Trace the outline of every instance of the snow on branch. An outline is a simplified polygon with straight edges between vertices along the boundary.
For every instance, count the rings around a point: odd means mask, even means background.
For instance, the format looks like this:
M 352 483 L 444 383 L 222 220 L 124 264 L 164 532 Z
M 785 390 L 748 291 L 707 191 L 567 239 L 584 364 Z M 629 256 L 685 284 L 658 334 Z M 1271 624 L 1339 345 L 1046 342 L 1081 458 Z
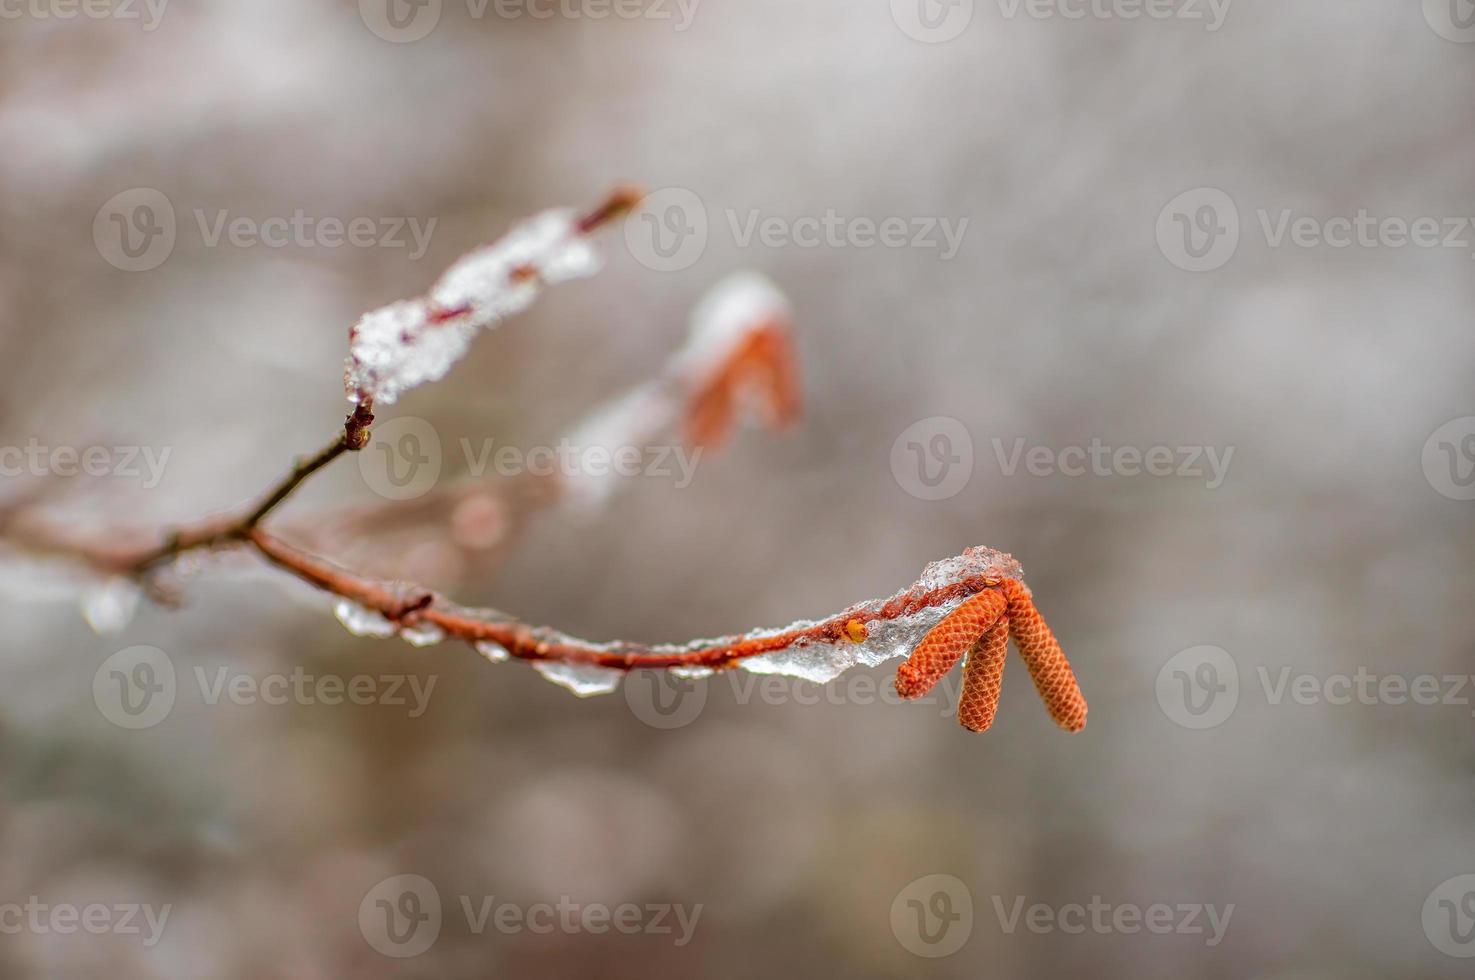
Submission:
M 637 196 L 626 191 L 624 197 L 605 205 L 592 216 L 582 218 L 571 209 L 551 209 L 521 223 L 496 242 L 475 249 L 461 258 L 434 284 L 428 296 L 395 302 L 365 314 L 350 331 L 350 351 L 345 368 L 345 383 L 350 402 L 391 404 L 408 389 L 441 379 L 465 354 L 477 334 L 528 308 L 546 285 L 589 276 L 599 271 L 602 261 L 589 236 L 598 225 L 633 204 Z

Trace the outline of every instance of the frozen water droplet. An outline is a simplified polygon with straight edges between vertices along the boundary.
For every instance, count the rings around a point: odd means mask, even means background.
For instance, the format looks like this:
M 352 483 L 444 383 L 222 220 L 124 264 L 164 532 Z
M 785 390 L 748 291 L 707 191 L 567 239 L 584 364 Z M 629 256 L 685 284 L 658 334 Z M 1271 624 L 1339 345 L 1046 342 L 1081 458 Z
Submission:
M 354 635 L 379 638 L 386 638 L 394 635 L 396 631 L 395 625 L 381 614 L 365 608 L 350 600 L 343 599 L 335 604 L 334 612 L 339 621 Z
M 486 640 L 476 642 L 475 649 L 490 662 L 496 663 L 507 662 L 510 658 L 510 653 L 505 647 L 498 643 Z
M 617 689 L 624 673 L 616 669 L 586 664 L 569 664 L 535 660 L 533 667 L 547 679 L 566 688 L 581 697 L 612 693 Z
M 416 647 L 425 647 L 435 645 L 445 640 L 445 633 L 443 629 L 435 624 L 427 621 L 422 622 L 400 628 L 399 634 L 404 641 Z
M 674 667 L 669 669 L 669 673 L 674 677 L 688 679 L 700 679 L 712 676 L 715 672 L 712 668 L 701 666 L 693 666 L 691 667 Z
M 136 614 L 142 594 L 138 586 L 129 579 L 114 577 L 85 592 L 81 599 L 83 616 L 94 631 L 100 635 L 107 635 L 120 632 L 130 624 Z

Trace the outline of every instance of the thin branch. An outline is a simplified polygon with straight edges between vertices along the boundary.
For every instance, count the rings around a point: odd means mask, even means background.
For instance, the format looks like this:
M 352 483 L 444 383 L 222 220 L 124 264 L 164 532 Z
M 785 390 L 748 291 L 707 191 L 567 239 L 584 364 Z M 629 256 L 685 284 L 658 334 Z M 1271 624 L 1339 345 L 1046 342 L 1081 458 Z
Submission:
M 337 439 L 313 456 L 299 460 L 284 478 L 266 491 L 258 502 L 237 516 L 214 517 L 166 530 L 162 542 L 146 544 L 119 541 L 117 532 L 107 541 L 83 540 L 70 530 L 40 522 L 19 521 L 28 503 L 23 500 L 0 509 L 0 529 L 9 543 L 30 554 L 69 558 L 84 563 L 101 574 L 131 578 L 161 598 L 167 598 L 152 580 L 153 573 L 188 552 L 242 545 L 257 526 L 292 496 L 309 478 L 347 452 L 359 451 L 369 443 L 374 404 L 373 398 L 361 394 Z M 587 234 L 631 211 L 643 194 L 632 186 L 619 186 L 576 223 L 580 234 Z
M 435 593 L 417 586 L 390 586 L 367 578 L 298 549 L 259 528 L 249 534 L 250 543 L 271 564 L 316 587 L 372 611 L 399 626 L 410 627 L 427 622 L 440 628 L 447 636 L 473 644 L 491 642 L 503 647 L 515 659 L 596 666 L 620 670 L 702 667 L 720 669 L 745 659 L 812 642 L 862 642 L 866 637 L 866 622 L 898 619 L 1002 586 L 1000 578 L 978 575 L 935 588 L 904 593 L 878 608 L 857 606 L 812 625 L 682 646 L 652 646 L 629 642 L 590 643 L 508 617 L 494 619 L 470 615 L 448 607 Z

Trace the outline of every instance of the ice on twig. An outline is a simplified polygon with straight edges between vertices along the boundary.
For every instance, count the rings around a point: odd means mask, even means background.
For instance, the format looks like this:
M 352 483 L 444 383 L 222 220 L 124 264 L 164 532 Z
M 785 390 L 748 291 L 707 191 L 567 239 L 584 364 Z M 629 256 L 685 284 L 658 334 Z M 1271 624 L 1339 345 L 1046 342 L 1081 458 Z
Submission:
M 508 661 L 511 657 L 509 652 L 503 645 L 487 640 L 476 642 L 475 648 L 484 658 L 493 663 L 500 663 Z
M 443 629 L 434 623 L 426 621 L 400 627 L 399 636 L 406 642 L 413 646 L 424 647 L 435 645 L 444 641 L 445 633 Z
M 530 306 L 544 285 L 597 273 L 601 261 L 593 245 L 579 229 L 574 211 L 558 209 L 547 211 L 516 226 L 499 241 L 473 250 L 455 263 L 432 288 L 429 297 L 393 303 L 365 314 L 350 332 L 350 354 L 346 364 L 345 383 L 350 402 L 366 396 L 381 404 L 393 403 L 404 391 L 441 378 L 464 356 L 477 333 Z
M 84 592 L 81 600 L 83 616 L 94 631 L 100 635 L 111 635 L 122 631 L 132 622 L 142 598 L 142 591 L 137 584 L 127 578 L 113 577 Z
M 804 636 L 782 649 L 737 660 L 737 666 L 752 673 L 785 675 L 820 684 L 828 683 L 855 666 L 873 667 L 909 655 L 933 627 L 966 600 L 964 595 L 927 605 L 901 616 L 895 613 L 896 605 L 971 579 L 1020 579 L 1020 566 L 1010 555 L 984 548 L 970 548 L 961 555 L 928 564 L 915 584 L 886 599 L 856 604 L 834 618 L 855 622 L 860 628 L 835 640 Z M 615 690 L 621 671 L 609 668 L 539 662 L 534 665 L 547 677 L 583 696 Z M 764 629 L 737 636 L 693 641 L 682 645 L 662 645 L 649 648 L 652 655 L 683 655 L 791 633 L 805 634 L 821 622 L 805 620 L 779 629 Z M 714 673 L 705 666 L 679 666 L 668 669 L 673 676 L 700 678 Z M 595 650 L 610 648 L 551 633 L 549 637 Z
M 964 600 L 959 598 L 923 608 L 907 615 L 884 619 L 879 613 L 895 600 L 927 593 L 976 577 L 1020 579 L 1020 565 L 1009 555 L 985 548 L 968 548 L 962 555 L 929 563 L 914 585 L 888 599 L 859 604 L 842 614 L 864 624 L 864 638 L 857 641 L 848 637 L 837 640 L 805 640 L 775 652 L 741 660 L 738 665 L 751 673 L 784 675 L 824 684 L 855 666 L 875 667 L 889 660 L 907 657 L 929 631 Z M 813 624 L 798 622 L 782 631 L 799 630 Z
M 335 604 L 334 612 L 339 621 L 355 636 L 386 638 L 394 635 L 397 629 L 394 623 L 376 611 L 368 609 L 348 599 L 342 599 Z
M 700 666 L 693 666 L 689 667 L 672 667 L 668 672 L 674 677 L 685 679 L 701 679 L 712 676 L 715 672 L 712 668 Z
M 692 641 L 685 644 L 641 647 L 634 653 L 630 644 L 588 642 L 548 629 L 535 630 L 538 640 L 548 647 L 575 648 L 582 656 L 618 654 L 617 666 L 549 659 L 533 660 L 533 666 L 544 677 L 582 697 L 615 692 L 626 669 L 642 668 L 642 659 L 700 661 L 703 652 L 724 651 L 754 641 L 784 638 L 788 645 L 763 654 L 736 657 L 736 666 L 752 673 L 790 676 L 819 684 L 828 683 L 855 666 L 873 667 L 908 655 L 937 624 L 986 583 L 1007 578 L 1021 580 L 1020 566 L 1010 555 L 984 548 L 969 548 L 961 555 L 928 564 L 916 582 L 891 597 L 856 604 L 828 620 L 796 622 L 780 629 L 756 630 L 742 635 Z M 380 613 L 345 599 L 338 602 L 334 613 L 353 634 L 385 638 L 396 634 L 418 646 L 441 642 L 445 637 L 441 627 L 427 623 L 400 627 Z M 459 619 L 514 626 L 512 618 L 493 609 L 466 609 L 443 604 L 435 608 Z M 713 675 L 713 668 L 697 661 L 668 667 L 673 677 L 701 678 Z M 489 662 L 510 660 L 510 651 L 496 643 L 480 639 L 474 646 Z M 969 589 L 949 588 L 964 583 L 973 583 Z
M 535 661 L 533 665 L 541 675 L 550 681 L 566 688 L 581 698 L 610 693 L 616 691 L 624 674 L 621 670 L 593 665 L 543 661 Z

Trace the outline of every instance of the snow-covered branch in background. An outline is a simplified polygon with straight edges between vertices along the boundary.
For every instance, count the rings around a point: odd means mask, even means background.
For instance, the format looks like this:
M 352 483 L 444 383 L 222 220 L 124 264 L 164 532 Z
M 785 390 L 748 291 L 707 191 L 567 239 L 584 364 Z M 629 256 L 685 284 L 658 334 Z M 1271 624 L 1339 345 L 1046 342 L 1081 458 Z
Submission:
M 887 599 L 860 603 L 826 619 L 678 645 L 594 644 L 490 610 L 461 608 L 422 587 L 350 571 L 319 554 L 351 550 L 354 542 L 382 543 L 402 511 L 401 531 L 417 541 L 446 532 L 461 551 L 498 555 L 529 513 L 565 501 L 593 507 L 607 498 L 614 485 L 610 477 L 581 474 L 528 475 L 498 487 L 481 480 L 459 480 L 407 505 L 347 509 L 287 526 L 316 550 L 286 543 L 263 524 L 303 483 L 339 457 L 367 446 L 376 405 L 392 404 L 407 390 L 445 377 L 480 332 L 527 308 L 545 285 L 593 274 L 602 264 L 591 233 L 635 207 L 640 194 L 623 187 L 582 217 L 572 210 L 548 210 L 461 258 L 420 298 L 392 303 L 364 315 L 352 329 L 344 379 L 353 408 L 338 439 L 315 455 L 299 460 L 289 474 L 239 513 L 149 533 L 126 529 L 90 537 L 33 513 L 30 500 L 0 507 L 0 537 L 13 551 L 67 561 L 91 581 L 83 604 L 89 620 L 99 631 L 124 626 L 142 594 L 171 603 L 176 591 L 160 577 L 191 554 L 247 548 L 280 569 L 337 597 L 337 616 L 356 635 L 398 636 L 419 647 L 454 638 L 470 644 L 490 660 L 529 660 L 545 677 L 581 695 L 608 692 L 631 669 L 659 669 L 696 677 L 732 667 L 826 683 L 850 667 L 906 657 L 895 678 L 902 698 L 920 697 L 966 656 L 959 719 L 969 730 L 986 731 L 995 716 L 1007 640 L 1013 638 L 1054 720 L 1071 732 L 1085 725 L 1086 707 L 1072 672 L 1010 556 L 981 547 L 928 566 L 916 582 Z M 695 450 L 722 445 L 740 420 L 752 418 L 771 427 L 791 424 L 801 412 L 791 306 L 773 283 L 753 273 L 739 273 L 720 283 L 695 307 L 688 341 L 659 376 L 596 410 L 567 437 L 583 449 L 641 446 L 676 432 Z
M 350 332 L 350 350 L 344 373 L 349 400 L 357 404 L 369 399 L 380 405 L 393 404 L 404 391 L 442 378 L 464 356 L 477 334 L 530 307 L 544 286 L 596 274 L 602 261 L 588 234 L 591 228 L 571 209 L 553 209 L 520 223 L 501 239 L 467 253 L 442 275 L 427 296 L 395 302 L 365 314 Z
M 800 398 L 792 330 L 793 314 L 788 300 L 770 280 L 751 271 L 731 275 L 708 292 L 693 310 L 688 341 L 670 360 L 660 376 L 630 391 L 589 416 L 565 438 L 571 444 L 585 449 L 602 448 L 612 452 L 621 446 L 642 446 L 679 431 L 688 445 L 702 449 L 720 448 L 738 422 L 750 419 L 773 429 L 790 425 L 800 417 Z M 601 503 L 619 477 L 582 473 L 572 478 L 570 489 L 583 503 Z

